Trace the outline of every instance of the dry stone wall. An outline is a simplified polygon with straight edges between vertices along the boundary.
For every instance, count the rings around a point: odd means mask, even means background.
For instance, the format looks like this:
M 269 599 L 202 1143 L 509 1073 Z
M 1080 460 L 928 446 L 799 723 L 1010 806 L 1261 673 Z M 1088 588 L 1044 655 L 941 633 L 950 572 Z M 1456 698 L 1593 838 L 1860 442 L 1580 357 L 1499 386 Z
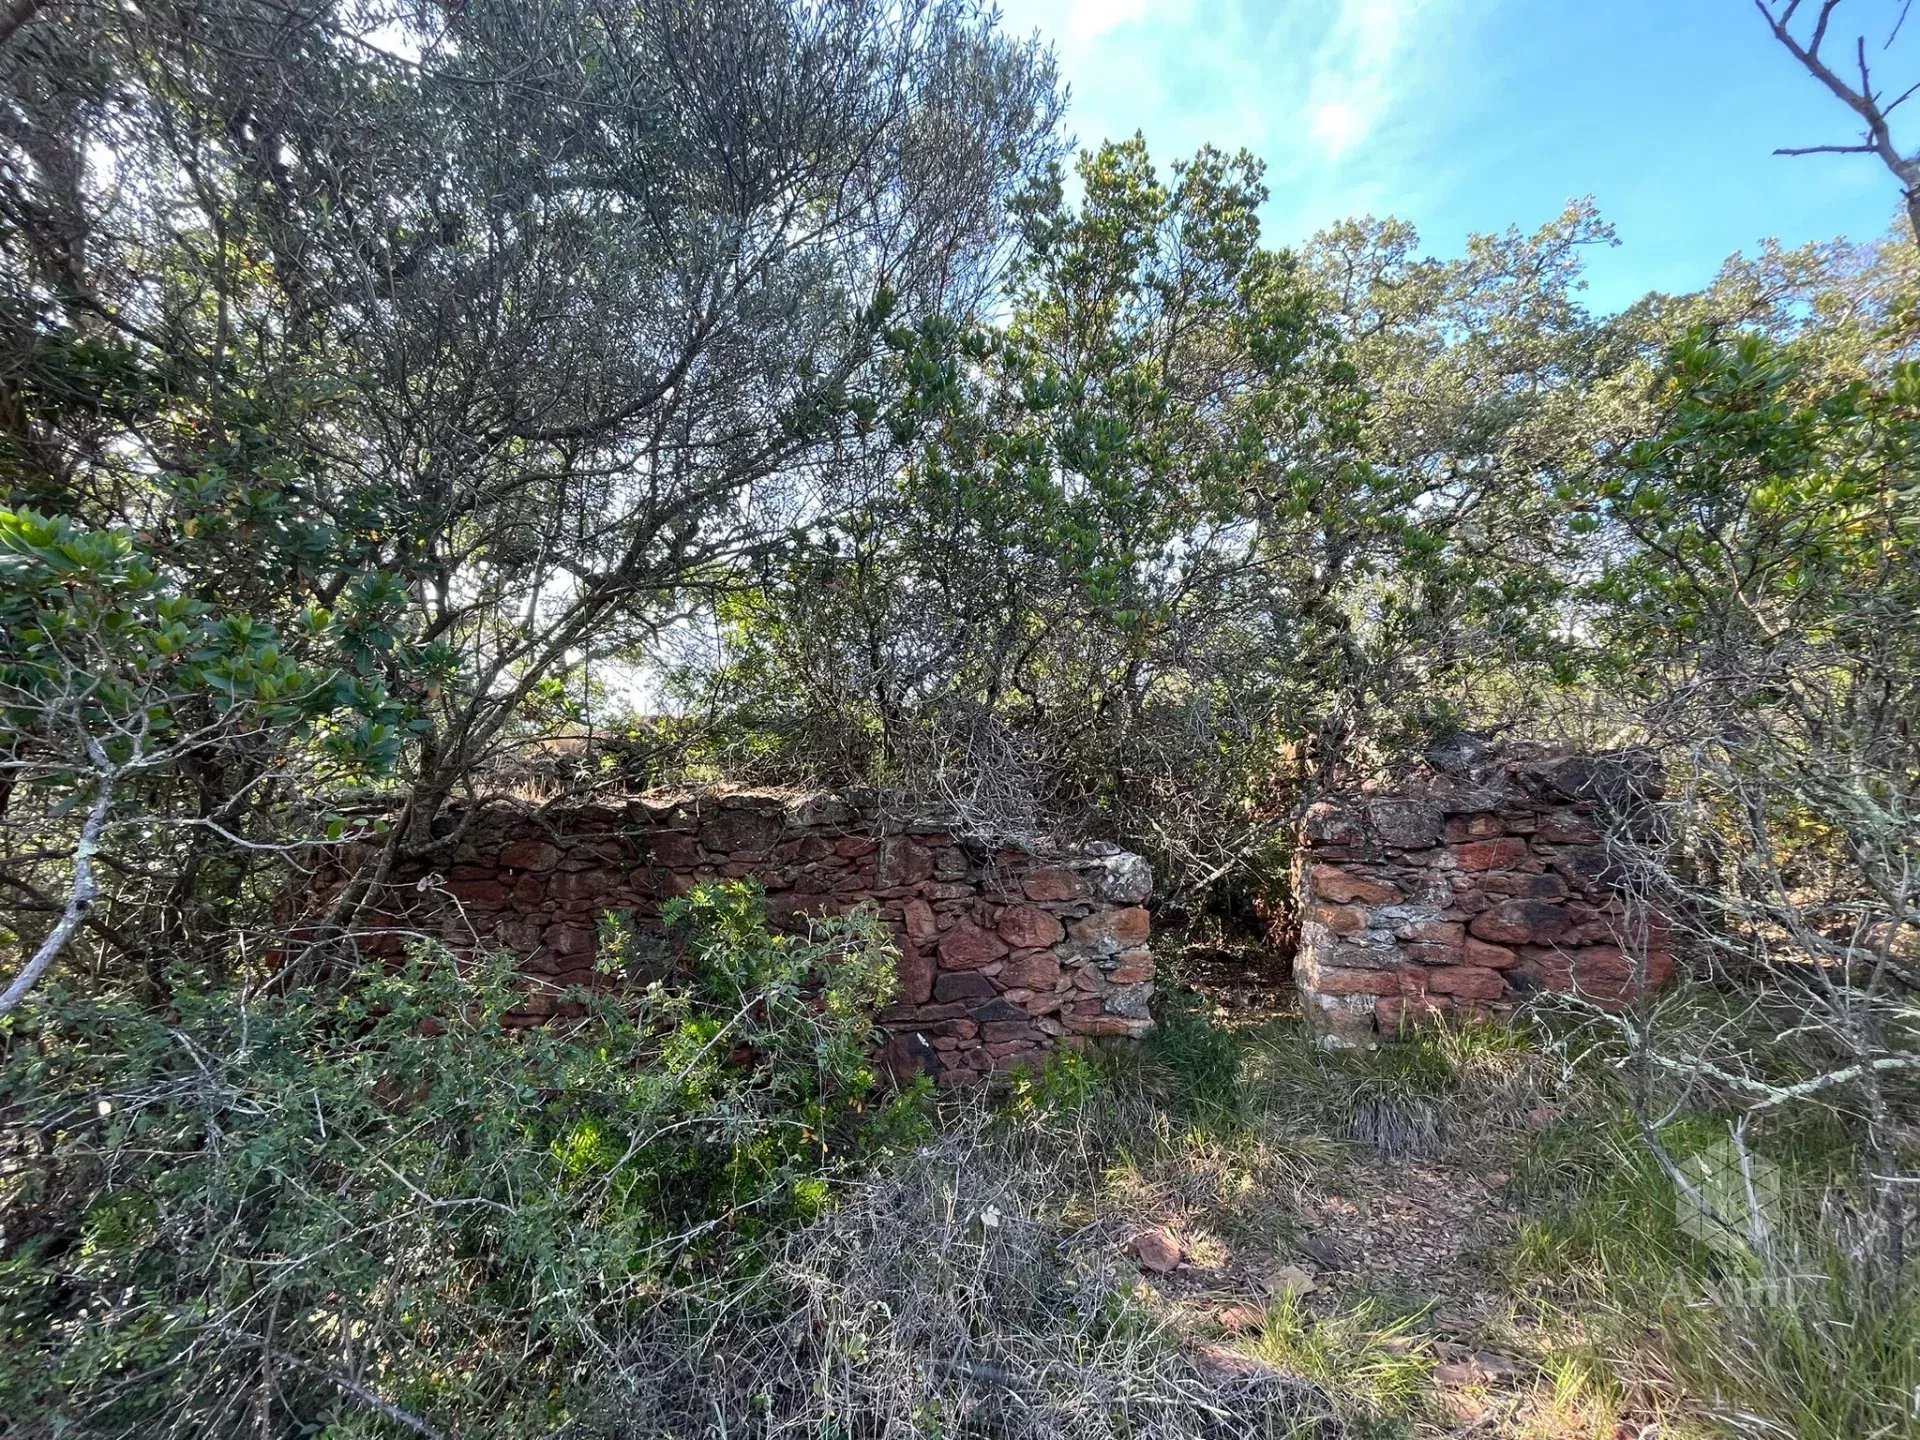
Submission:
M 786 928 L 869 904 L 876 908 L 900 942 L 900 996 L 880 1020 L 886 1032 L 884 1057 L 895 1070 L 929 1072 L 946 1084 L 1034 1062 L 1055 1047 L 1077 1047 L 1094 1036 L 1138 1036 L 1148 1029 L 1154 974 L 1146 902 L 1153 882 L 1145 860 L 1109 844 L 1036 851 L 975 843 L 934 821 L 903 823 L 837 797 L 771 791 L 707 791 L 664 794 L 565 808 L 500 804 L 446 817 L 455 840 L 442 870 L 396 873 L 362 948 L 397 954 L 411 937 L 433 936 L 458 951 L 500 947 L 517 956 L 528 979 L 525 1006 L 510 1020 L 534 1025 L 555 1012 L 567 987 L 594 983 L 599 924 L 609 912 L 624 912 L 641 938 L 660 935 L 659 904 L 707 880 L 753 877 L 764 886 L 773 922 Z M 343 884 L 362 857 L 347 849 L 319 881 L 317 900 Z
M 1636 753 L 1584 757 L 1526 745 L 1492 753 L 1475 746 L 1391 783 L 1356 787 L 1316 802 L 1303 821 L 1293 889 L 1301 908 L 1294 970 L 1308 1021 L 1333 1043 L 1364 1044 L 1430 1016 L 1504 1014 L 1526 995 L 1541 989 L 1576 994 L 1603 1005 L 1616 1006 L 1669 981 L 1674 970 L 1665 922 L 1632 901 L 1605 838 L 1609 827 L 1646 825 L 1661 786 L 1658 770 Z

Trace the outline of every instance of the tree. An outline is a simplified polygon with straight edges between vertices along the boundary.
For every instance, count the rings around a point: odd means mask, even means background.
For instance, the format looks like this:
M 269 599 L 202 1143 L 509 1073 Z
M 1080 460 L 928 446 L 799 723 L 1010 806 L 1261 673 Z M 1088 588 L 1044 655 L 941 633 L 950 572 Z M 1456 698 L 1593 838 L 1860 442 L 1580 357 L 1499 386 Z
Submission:
M 1081 157 L 1082 199 L 1070 204 L 1058 176 L 1022 209 L 1025 250 L 1011 280 L 1011 317 L 998 329 L 934 327 L 891 334 L 909 388 L 885 418 L 910 457 L 866 507 L 795 551 L 756 594 L 727 612 L 734 649 L 716 683 L 739 692 L 741 725 L 786 736 L 788 761 L 840 778 L 928 781 L 990 832 L 1087 823 L 1146 844 L 1190 883 L 1233 871 L 1276 834 L 1274 783 L 1320 727 L 1344 725 L 1353 656 L 1344 587 L 1386 552 L 1402 499 L 1357 457 L 1359 390 L 1294 258 L 1260 246 L 1256 211 L 1265 194 L 1257 161 L 1205 150 L 1162 180 L 1138 138 Z
M 276 631 L 293 660 L 381 686 L 405 712 L 388 859 L 446 843 L 434 826 L 537 687 L 651 635 L 685 595 L 765 550 L 798 515 L 827 512 L 871 455 L 850 404 L 878 382 L 877 335 L 888 319 L 968 312 L 993 283 L 1009 197 L 1049 150 L 1057 103 L 1049 60 L 953 0 L 732 0 L 724 5 L 632 7 L 582 0 L 462 7 L 346 0 L 137 7 L 82 4 L 37 12 L 0 49 L 10 102 L 0 117 L 0 462 L 13 503 L 94 531 L 124 528 L 180 593 Z M 264 782 L 285 753 L 237 742 L 199 751 L 167 801 L 255 842 L 282 839 L 287 791 Z M 168 862 L 203 903 L 237 901 L 254 866 L 221 833 L 188 829 Z M 169 950 L 185 949 L 185 894 L 162 922 Z M 349 925 L 363 885 L 333 919 Z
M 1751 334 L 1715 344 L 1698 337 L 1678 347 L 1660 389 L 1665 429 L 1619 454 L 1600 479 L 1588 525 L 1603 545 L 1604 570 L 1581 591 L 1597 670 L 1678 775 L 1671 847 L 1624 846 L 1621 862 L 1646 883 L 1652 902 L 1681 925 L 1700 970 L 1724 984 L 1748 1012 L 1701 1039 L 1626 1023 L 1635 1058 L 1754 1115 L 1813 1105 L 1847 1118 L 1859 1137 L 1875 1229 L 1867 1256 L 1900 1270 L 1907 1219 L 1901 1165 L 1917 1140 L 1912 1121 L 1920 1063 L 1912 1042 L 1920 968 L 1920 615 L 1920 366 L 1899 360 L 1874 378 L 1823 384 L 1808 373 L 1802 347 Z
M 1901 184 L 1904 208 L 1915 240 L 1920 240 L 1920 150 L 1904 149 L 1894 139 L 1891 116 L 1919 88 L 1912 85 L 1890 100 L 1877 89 L 1869 66 L 1866 35 L 1856 34 L 1851 64 L 1833 59 L 1828 48 L 1830 26 L 1842 0 L 1817 0 L 1811 23 L 1798 31 L 1794 28 L 1805 0 L 1753 0 L 1776 39 L 1808 73 L 1854 113 L 1864 130 L 1860 142 L 1781 148 L 1775 154 L 1797 156 L 1826 153 L 1874 155 Z M 1897 11 L 1886 44 L 1890 45 L 1907 18 L 1908 6 L 1902 4 Z

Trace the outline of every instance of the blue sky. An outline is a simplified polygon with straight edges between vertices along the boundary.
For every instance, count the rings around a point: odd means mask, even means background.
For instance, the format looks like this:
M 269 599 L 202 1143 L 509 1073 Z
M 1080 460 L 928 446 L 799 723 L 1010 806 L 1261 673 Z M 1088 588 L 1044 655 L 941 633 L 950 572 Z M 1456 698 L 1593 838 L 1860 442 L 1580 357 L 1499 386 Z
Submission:
M 1054 45 L 1073 96 L 1068 125 L 1083 144 L 1140 129 L 1162 162 L 1209 142 L 1252 150 L 1266 160 L 1273 197 L 1263 219 L 1270 244 L 1298 241 L 1326 222 L 1354 214 L 1396 215 L 1414 222 L 1431 254 L 1457 254 L 1469 232 L 1539 226 L 1573 197 L 1591 194 L 1619 232 L 1620 246 L 1590 256 L 1590 303 L 1614 310 L 1649 289 L 1688 290 L 1709 282 L 1727 255 L 1774 236 L 1791 245 L 1817 239 L 1878 237 L 1892 224 L 1899 201 L 1896 183 L 1870 156 L 1773 157 L 1775 146 L 1855 141 L 1852 117 L 1777 46 L 1749 0 L 1000 0 L 1007 29 L 1038 32 Z M 1845 0 L 1834 27 L 1849 56 L 1854 33 L 1868 29 L 1877 70 L 1896 91 L 1920 76 L 1920 37 L 1904 35 L 1884 59 L 1878 48 L 1899 0 Z M 1920 97 L 1909 125 L 1920 140 Z

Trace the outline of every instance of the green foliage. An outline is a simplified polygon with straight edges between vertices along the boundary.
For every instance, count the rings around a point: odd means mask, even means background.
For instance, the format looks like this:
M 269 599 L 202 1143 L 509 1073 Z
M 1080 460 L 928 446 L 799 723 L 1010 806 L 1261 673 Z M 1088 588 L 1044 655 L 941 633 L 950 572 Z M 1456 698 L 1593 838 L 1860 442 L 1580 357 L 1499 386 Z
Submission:
M 1161 998 L 1155 1028 L 1143 1043 L 1147 1057 L 1170 1077 L 1176 1103 L 1193 1118 L 1204 1122 L 1230 1125 L 1246 1115 L 1250 1099 L 1244 1076 L 1245 1044 L 1239 1037 L 1208 1020 L 1197 996 L 1186 991 Z
M 1175 875 L 1193 875 L 1265 850 L 1267 812 L 1298 743 L 1341 709 L 1350 676 L 1342 588 L 1396 551 L 1406 490 L 1356 454 L 1363 396 L 1293 257 L 1261 247 L 1256 212 L 1265 195 L 1259 162 L 1206 149 L 1162 177 L 1137 138 L 1084 153 L 1076 202 L 1057 174 L 1026 197 L 1008 323 L 992 330 L 931 321 L 886 332 L 899 389 L 887 416 L 902 453 L 887 485 L 868 503 L 810 528 L 749 593 L 723 607 L 728 664 L 691 681 L 731 713 L 742 761 L 764 770 L 916 788 L 952 769 L 970 777 L 962 807 L 986 831 L 1030 833 L 1058 816 L 1132 838 Z
M 1646 657 L 1666 657 L 1692 644 L 1773 643 L 1786 636 L 1811 647 L 1834 647 L 1836 660 L 1888 643 L 1911 646 L 1914 636 L 1916 552 L 1920 536 L 1920 364 L 1901 362 L 1873 381 L 1859 380 L 1808 396 L 1805 356 L 1757 335 L 1726 343 L 1695 335 L 1676 348 L 1663 384 L 1668 414 L 1665 433 L 1627 448 L 1620 465 L 1599 480 L 1584 525 L 1616 527 L 1632 537 L 1635 546 L 1585 592 L 1612 626 L 1601 656 L 1630 675 Z M 1765 705 L 1773 688 L 1762 685 L 1751 698 Z
M 596 1373 L 633 1317 L 703 1282 L 713 1304 L 749 1282 L 767 1243 L 831 1205 L 835 1181 L 878 1134 L 907 1134 L 916 1096 L 872 1108 L 874 1077 L 865 1057 L 874 1013 L 890 993 L 894 959 L 883 928 L 863 915 L 825 923 L 808 939 L 771 935 L 751 890 L 722 885 L 691 894 L 674 917 L 693 977 L 683 988 L 568 993 L 575 1018 L 519 1029 L 524 983 L 504 956 L 464 964 L 429 946 L 392 973 L 362 972 L 337 993 L 264 994 L 237 1006 L 231 992 L 180 992 L 170 1014 L 56 992 L 8 1024 L 1 1091 L 9 1125 L 37 1126 L 48 1148 L 6 1181 L 10 1252 L 0 1273 L 4 1408 L 17 1422 L 89 1434 L 248 1434 L 366 1417 L 365 1391 L 435 1426 L 473 1436 L 545 1433 L 596 1402 Z
M 378 773 L 397 760 L 408 715 L 377 676 L 326 668 L 295 656 L 393 647 L 394 636 L 374 624 L 358 592 L 355 610 L 338 617 L 313 609 L 300 615 L 292 642 L 253 617 L 223 613 L 213 603 L 196 598 L 124 529 L 89 529 L 66 518 L 0 509 L 0 629 L 9 639 L 0 657 L 0 711 L 17 733 L 32 736 L 80 769 L 90 768 L 83 741 L 93 737 L 115 764 L 125 764 L 138 744 L 144 758 L 175 743 L 197 723 L 234 729 L 244 724 L 320 736 L 335 758 Z M 451 661 L 423 655 L 421 670 Z

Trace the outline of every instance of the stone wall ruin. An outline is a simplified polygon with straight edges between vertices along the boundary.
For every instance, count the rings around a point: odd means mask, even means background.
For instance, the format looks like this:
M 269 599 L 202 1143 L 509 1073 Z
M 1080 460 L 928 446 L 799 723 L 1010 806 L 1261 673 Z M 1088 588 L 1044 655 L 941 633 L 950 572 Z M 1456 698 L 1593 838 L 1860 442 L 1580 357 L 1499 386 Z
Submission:
M 705 881 L 753 877 L 765 888 L 771 921 L 785 929 L 865 904 L 875 907 L 900 944 L 899 996 L 880 1017 L 890 1068 L 931 1073 L 944 1085 L 1027 1064 L 1097 1036 L 1138 1036 L 1147 1030 L 1155 975 L 1146 908 L 1153 881 L 1145 860 L 1111 845 L 1028 849 L 980 844 L 935 821 L 901 821 L 831 795 L 716 788 L 561 807 L 498 803 L 445 817 L 443 833 L 456 837 L 440 870 L 401 870 L 391 878 L 361 949 L 397 955 L 411 937 L 435 937 L 459 953 L 497 947 L 515 955 L 527 980 L 524 1004 L 509 1022 L 535 1025 L 556 1012 L 568 987 L 592 984 L 601 917 L 623 912 L 641 937 L 660 935 L 659 904 Z M 335 856 L 314 891 L 323 902 L 365 859 L 347 848 Z
M 1613 1008 L 1666 984 L 1675 970 L 1665 921 L 1634 900 L 1607 833 L 1649 825 L 1662 778 L 1648 758 L 1633 751 L 1587 757 L 1528 744 L 1494 751 L 1468 741 L 1454 753 L 1405 776 L 1328 795 L 1309 808 L 1301 827 L 1294 879 L 1300 916 L 1294 971 L 1307 1021 L 1332 1044 L 1365 1044 L 1432 1016 L 1503 1016 L 1528 994 L 1548 989 Z

